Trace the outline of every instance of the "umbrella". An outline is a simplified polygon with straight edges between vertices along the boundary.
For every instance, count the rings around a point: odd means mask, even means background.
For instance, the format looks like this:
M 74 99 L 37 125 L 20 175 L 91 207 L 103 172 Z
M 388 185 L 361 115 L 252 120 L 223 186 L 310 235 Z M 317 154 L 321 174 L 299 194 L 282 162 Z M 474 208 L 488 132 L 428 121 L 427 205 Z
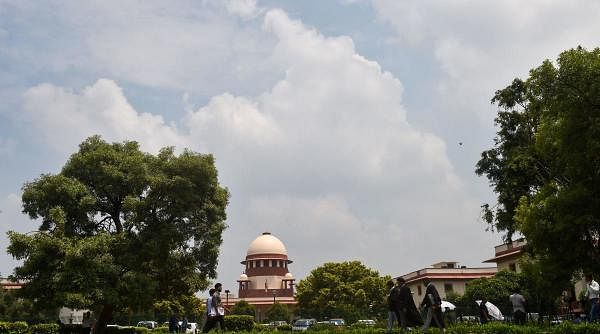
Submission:
M 455 310 L 456 308 L 457 307 L 453 304 L 447 301 L 442 301 L 441 304 L 442 311 L 445 312 L 447 310 Z
M 500 321 L 504 320 L 504 318 L 500 310 L 493 304 L 488 301 L 487 301 L 485 305 L 488 311 L 488 314 L 495 319 Z M 476 302 L 479 306 L 481 304 L 481 300 L 476 300 Z

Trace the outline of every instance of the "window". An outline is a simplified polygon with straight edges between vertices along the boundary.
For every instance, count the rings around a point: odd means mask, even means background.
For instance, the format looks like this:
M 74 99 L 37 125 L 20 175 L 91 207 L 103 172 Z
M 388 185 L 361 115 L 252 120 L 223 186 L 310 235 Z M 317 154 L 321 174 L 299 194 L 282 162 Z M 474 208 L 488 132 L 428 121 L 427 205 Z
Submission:
M 418 294 L 420 297 L 422 293 L 422 288 L 419 284 L 418 288 L 417 286 Z
M 516 264 L 514 263 L 510 263 L 509 266 L 509 270 L 513 272 L 516 272 Z
M 260 260 L 260 267 L 263 267 L 264 265 L 264 260 Z
M 444 290 L 446 293 L 451 292 L 453 291 L 453 287 L 452 283 L 445 283 L 444 286 Z

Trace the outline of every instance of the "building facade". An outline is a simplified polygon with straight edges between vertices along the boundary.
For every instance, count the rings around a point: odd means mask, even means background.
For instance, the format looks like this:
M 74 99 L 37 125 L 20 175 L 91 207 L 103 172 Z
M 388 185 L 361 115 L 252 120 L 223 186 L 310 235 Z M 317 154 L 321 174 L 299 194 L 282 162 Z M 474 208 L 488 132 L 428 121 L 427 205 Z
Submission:
M 526 240 L 522 238 L 512 242 L 499 245 L 494 247 L 495 256 L 483 262 L 486 263 L 496 263 L 499 272 L 500 271 L 505 270 L 520 273 L 521 269 L 519 261 L 523 253 L 523 249 L 526 244 Z
M 279 239 L 268 232 L 264 233 L 251 242 L 247 250 L 245 259 L 241 263 L 244 267 L 244 273 L 240 275 L 238 282 L 238 296 L 230 298 L 227 302 L 231 306 L 240 300 L 244 300 L 256 308 L 256 320 L 262 322 L 266 317 L 266 312 L 275 302 L 287 305 L 291 315 L 297 304 L 294 295 L 294 290 L 295 280 L 293 276 L 289 271 L 288 267 L 293 261 L 288 258 L 288 254 L 284 244 Z
M 457 262 L 453 262 L 448 261 L 434 264 L 428 268 L 424 268 L 395 278 L 402 277 L 406 282 L 412 293 L 414 301 L 418 305 L 423 300 L 425 291 L 424 281 L 427 280 L 434 284 L 439 293 L 441 298 L 445 299 L 448 294 L 453 293 L 461 295 L 464 294 L 468 282 L 475 279 L 485 277 L 493 277 L 497 272 L 497 267 L 468 268 L 464 266 L 459 266 Z

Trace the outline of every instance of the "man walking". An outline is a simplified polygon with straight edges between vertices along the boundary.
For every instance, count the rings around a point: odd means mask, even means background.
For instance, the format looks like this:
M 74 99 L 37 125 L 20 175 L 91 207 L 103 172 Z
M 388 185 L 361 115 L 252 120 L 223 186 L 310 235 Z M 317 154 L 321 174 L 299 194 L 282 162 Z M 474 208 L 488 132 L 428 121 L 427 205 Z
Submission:
M 202 330 L 203 333 L 207 333 L 213 326 L 214 328 L 215 321 L 216 311 L 212 304 L 212 296 L 215 291 L 212 287 L 209 291 L 209 297 L 207 298 L 206 305 L 206 320 Z
M 215 323 L 218 322 L 220 326 L 221 331 L 225 332 L 225 328 L 224 315 L 225 314 L 224 309 L 220 295 L 220 294 L 222 290 L 222 285 L 221 283 L 217 283 L 216 285 L 215 283 L 215 291 L 212 296 L 212 306 L 216 309 Z
M 600 294 L 600 286 L 593 278 L 592 274 L 590 272 L 584 276 L 587 284 L 586 296 L 591 305 L 589 321 L 594 322 L 598 320 L 599 312 L 599 307 L 598 303 Z
M 433 284 L 428 279 L 424 279 L 423 284 L 426 288 L 425 295 L 421 304 L 421 307 L 423 307 L 427 310 L 427 314 L 425 322 L 422 328 L 423 332 L 427 332 L 430 326 L 433 319 L 435 325 L 440 328 L 442 332 L 445 332 L 441 309 L 441 299 L 437 290 Z
M 523 325 L 525 324 L 526 316 L 526 309 L 525 311 L 526 302 L 525 298 L 520 294 L 520 288 L 517 287 L 512 295 L 510 295 L 509 299 L 513 307 L 513 316 L 515 324 Z
M 394 300 L 398 298 L 398 292 L 394 283 L 392 280 L 387 282 L 388 294 L 387 300 L 388 304 L 388 313 L 387 328 L 386 333 L 391 334 L 394 324 L 397 320 L 396 313 L 395 304 Z

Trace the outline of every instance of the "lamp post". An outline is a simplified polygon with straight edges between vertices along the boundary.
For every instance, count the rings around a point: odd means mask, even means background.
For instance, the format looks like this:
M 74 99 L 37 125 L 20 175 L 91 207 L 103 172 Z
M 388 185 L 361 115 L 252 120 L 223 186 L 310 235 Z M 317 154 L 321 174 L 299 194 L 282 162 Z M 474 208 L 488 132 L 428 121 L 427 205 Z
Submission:
M 229 308 L 228 297 L 230 293 L 230 290 L 226 289 L 225 291 L 226 295 L 226 305 L 225 312 L 226 310 L 226 313 Z
M 275 290 L 272 291 L 273 297 L 273 306 L 276 302 L 277 291 Z

